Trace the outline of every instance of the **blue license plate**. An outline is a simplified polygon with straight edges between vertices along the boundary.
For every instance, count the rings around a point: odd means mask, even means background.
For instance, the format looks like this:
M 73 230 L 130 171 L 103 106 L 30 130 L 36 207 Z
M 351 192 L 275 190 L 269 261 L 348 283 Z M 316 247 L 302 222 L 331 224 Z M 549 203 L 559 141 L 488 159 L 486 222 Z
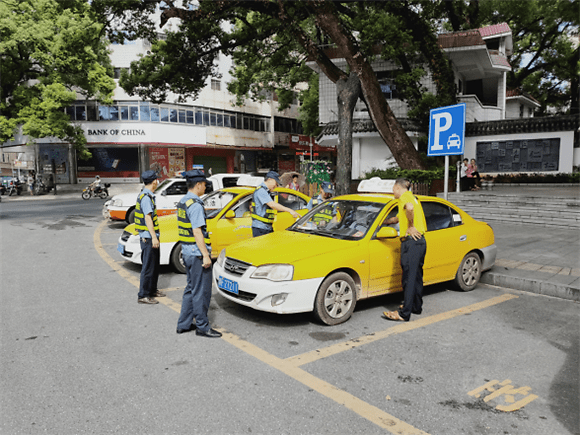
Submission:
M 218 279 L 218 287 L 221 289 L 234 294 L 238 295 L 239 293 L 238 287 L 238 283 L 234 281 L 228 279 L 221 276 L 219 276 Z
M 118 243 L 117 250 L 122 254 L 126 253 L 125 252 L 124 245 L 123 245 L 120 243 Z

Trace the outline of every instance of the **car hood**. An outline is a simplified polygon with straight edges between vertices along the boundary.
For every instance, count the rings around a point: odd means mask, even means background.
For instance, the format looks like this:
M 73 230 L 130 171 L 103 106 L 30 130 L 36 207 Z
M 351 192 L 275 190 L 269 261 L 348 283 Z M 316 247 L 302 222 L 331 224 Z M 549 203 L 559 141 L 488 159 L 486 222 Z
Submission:
M 233 244 L 226 248 L 226 256 L 258 266 L 265 264 L 292 264 L 310 259 L 330 252 L 334 253 L 338 251 L 350 249 L 359 243 L 359 241 L 349 241 L 291 231 L 279 231 Z

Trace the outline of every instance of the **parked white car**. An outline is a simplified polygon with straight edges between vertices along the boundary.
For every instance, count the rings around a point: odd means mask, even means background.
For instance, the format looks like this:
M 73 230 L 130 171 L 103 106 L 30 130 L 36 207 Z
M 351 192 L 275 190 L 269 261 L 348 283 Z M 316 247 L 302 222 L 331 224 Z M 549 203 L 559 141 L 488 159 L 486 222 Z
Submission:
M 160 183 L 155 192 L 156 198 L 157 212 L 158 216 L 162 216 L 175 213 L 177 208 L 177 203 L 187 192 L 186 182 L 184 178 L 175 177 L 167 179 Z M 134 223 L 134 212 L 137 198 L 139 191 L 132 193 L 127 193 L 116 195 L 104 204 L 102 212 L 104 218 L 119 221 L 125 221 L 129 224 Z M 213 183 L 206 191 L 206 193 L 225 187 L 234 187 L 242 174 L 217 174 L 207 178 Z

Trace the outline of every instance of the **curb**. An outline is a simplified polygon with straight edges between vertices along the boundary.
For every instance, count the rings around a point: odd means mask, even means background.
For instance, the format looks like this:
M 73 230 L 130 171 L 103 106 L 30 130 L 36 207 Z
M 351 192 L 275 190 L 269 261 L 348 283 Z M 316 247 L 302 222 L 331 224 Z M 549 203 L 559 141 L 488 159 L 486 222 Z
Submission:
M 580 288 L 573 286 L 564 284 L 560 284 L 543 280 L 526 278 L 502 274 L 491 270 L 482 274 L 480 282 L 486 284 L 539 294 L 569 300 L 576 302 L 580 302 Z

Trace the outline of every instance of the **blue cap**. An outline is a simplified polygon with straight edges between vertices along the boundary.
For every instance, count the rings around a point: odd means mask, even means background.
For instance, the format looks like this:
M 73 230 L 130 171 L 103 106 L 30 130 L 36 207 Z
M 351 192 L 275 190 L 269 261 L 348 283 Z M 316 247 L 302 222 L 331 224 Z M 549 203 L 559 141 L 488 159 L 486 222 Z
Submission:
M 277 183 L 277 184 L 281 185 L 281 182 L 278 173 L 274 171 L 270 171 L 266 174 L 265 179 L 265 180 L 272 179 L 274 179 Z
M 324 181 L 321 184 L 321 186 L 323 190 L 325 193 L 334 194 L 334 187 L 330 182 Z
M 184 173 L 183 175 L 189 183 L 190 182 L 206 182 L 208 181 L 203 171 L 199 169 L 194 169 Z
M 141 175 L 142 179 L 145 184 L 149 184 L 153 182 L 154 180 L 158 179 L 158 177 L 157 173 L 153 170 L 146 170 L 148 171 L 144 171 Z

